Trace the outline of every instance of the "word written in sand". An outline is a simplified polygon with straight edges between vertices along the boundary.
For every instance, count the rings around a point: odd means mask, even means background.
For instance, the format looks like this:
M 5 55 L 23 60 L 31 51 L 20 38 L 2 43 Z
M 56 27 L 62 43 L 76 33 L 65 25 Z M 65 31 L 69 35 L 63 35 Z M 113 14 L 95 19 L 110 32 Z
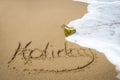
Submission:
M 24 60 L 25 65 L 26 64 L 32 61 L 32 60 L 36 60 L 37 58 L 37 60 L 54 59 L 55 61 L 55 58 L 62 57 L 64 57 L 60 55 L 63 54 L 65 54 L 63 55 L 68 57 L 66 58 L 71 57 L 77 57 L 82 55 L 80 52 L 81 48 L 77 49 L 79 48 L 68 48 L 67 43 L 66 41 L 64 44 L 64 48 L 63 49 L 59 49 L 55 52 L 52 48 L 50 52 L 49 49 L 51 46 L 51 44 L 49 42 L 46 44 L 44 49 L 37 49 L 39 48 L 30 49 L 29 46 L 31 45 L 32 41 L 31 41 L 28 43 L 23 47 L 22 48 L 20 41 L 17 48 L 15 51 L 15 52 L 12 57 L 8 63 L 9 64 L 14 61 L 17 57 L 19 55 L 21 55 L 23 60 Z M 93 53 L 92 53 L 91 49 L 89 49 L 90 53 L 89 57 L 90 55 L 91 57 L 91 61 L 90 59 L 89 63 L 86 64 L 81 67 L 78 68 L 84 68 L 93 63 L 95 58 Z M 85 51 L 86 50 L 82 49 L 84 52 L 85 54 Z M 75 53 L 75 50 L 77 54 L 73 54 Z M 35 55 L 36 53 L 37 51 L 37 55 Z M 76 69 L 78 69 L 77 67 Z

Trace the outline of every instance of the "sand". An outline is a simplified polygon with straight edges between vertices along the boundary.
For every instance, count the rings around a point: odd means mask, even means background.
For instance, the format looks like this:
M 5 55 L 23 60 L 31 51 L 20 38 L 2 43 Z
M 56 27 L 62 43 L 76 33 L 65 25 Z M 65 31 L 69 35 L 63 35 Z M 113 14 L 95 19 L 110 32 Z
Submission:
M 55 53 L 58 49 L 63 49 L 64 47 L 65 38 L 63 30 L 61 27 L 62 24 L 67 24 L 72 20 L 79 18 L 81 18 L 87 11 L 86 12 L 87 4 L 83 3 L 74 2 L 70 0 L 18 0 L 0 0 L 0 80 L 117 80 L 116 76 L 117 74 L 114 65 L 113 65 L 107 60 L 103 54 L 93 50 L 92 51 L 95 55 L 95 61 L 91 64 L 83 69 L 79 69 L 71 71 L 66 71 L 58 72 L 55 70 L 70 69 L 75 68 L 79 65 L 78 63 L 79 58 L 76 62 L 75 61 L 76 58 L 64 57 L 64 51 L 61 59 L 55 56 L 55 58 L 54 59 L 50 59 L 54 57 L 50 57 L 46 59 L 48 60 L 46 61 L 42 59 L 43 61 L 33 59 L 31 64 L 24 64 L 24 60 L 21 59 L 19 54 L 8 66 L 8 63 L 14 54 L 15 51 L 18 45 L 18 42 L 21 42 L 21 47 L 23 48 L 27 42 L 32 41 L 31 46 L 30 44 L 29 49 L 33 49 L 37 48 L 43 50 L 48 42 L 50 43 L 50 48 L 47 52 L 52 52 L 53 49 Z M 84 53 L 82 57 L 78 57 L 82 58 L 80 62 L 80 66 L 82 66 L 91 60 L 91 56 L 86 55 Z M 70 48 L 74 48 L 74 47 L 78 49 L 80 48 L 88 50 L 87 48 L 84 48 L 72 43 L 68 42 L 67 41 L 69 49 Z M 37 56 L 39 52 L 35 52 L 34 57 Z M 56 60 L 58 59 L 57 65 L 59 66 L 53 66 L 56 65 Z M 90 54 L 89 50 L 85 53 Z M 70 67 L 68 65 L 64 65 L 68 63 L 66 62 L 67 60 Z M 64 67 L 60 67 L 59 64 L 62 66 Z M 42 70 L 43 68 L 47 71 Z M 53 70 L 54 71 L 49 71 L 49 70 Z

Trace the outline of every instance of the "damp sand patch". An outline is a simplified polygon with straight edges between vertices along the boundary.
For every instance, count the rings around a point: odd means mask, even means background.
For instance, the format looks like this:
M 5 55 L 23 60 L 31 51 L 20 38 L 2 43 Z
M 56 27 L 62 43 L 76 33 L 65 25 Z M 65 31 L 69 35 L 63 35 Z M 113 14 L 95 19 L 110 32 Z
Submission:
M 94 62 L 96 58 L 95 53 L 93 53 L 93 52 L 90 48 L 86 49 L 80 47 L 78 48 L 77 46 L 77 48 L 73 46 L 70 45 L 69 47 L 68 42 L 63 43 L 64 47 L 65 48 L 58 49 L 57 51 L 53 50 L 52 46 L 50 45 L 54 45 L 49 42 L 45 45 L 44 49 L 36 48 L 32 49 L 28 47 L 31 45 L 32 45 L 32 41 L 31 41 L 25 45 L 24 46 L 23 48 L 21 43 L 18 44 L 17 50 L 16 48 L 15 52 L 8 63 L 8 67 L 11 67 L 18 70 L 27 71 L 37 71 L 54 72 L 64 72 L 73 71 L 81 69 L 83 69 L 89 66 L 93 63 L 94 63 Z M 19 63 L 19 67 L 18 65 Z

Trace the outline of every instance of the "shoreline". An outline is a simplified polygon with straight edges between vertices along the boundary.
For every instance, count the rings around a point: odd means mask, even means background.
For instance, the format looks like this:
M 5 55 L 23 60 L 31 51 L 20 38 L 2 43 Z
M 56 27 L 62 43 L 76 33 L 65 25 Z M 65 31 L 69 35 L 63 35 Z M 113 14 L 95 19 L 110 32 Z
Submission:
M 16 50 L 17 44 L 19 41 L 23 44 L 20 46 L 24 47 L 27 42 L 31 41 L 34 43 L 28 47 L 31 49 L 37 48 L 44 49 L 47 42 L 50 42 L 52 47 L 53 48 L 47 51 L 50 52 L 53 50 L 57 51 L 58 49 L 62 49 L 64 48 L 65 36 L 63 30 L 61 27 L 62 24 L 68 24 L 70 20 L 74 20 L 83 16 L 87 11 L 87 4 L 84 3 L 74 2 L 70 0 L 62 0 L 42 1 L 37 0 L 33 1 L 34 0 L 29 1 L 25 0 L 26 1 L 16 0 L 6 0 L 4 1 L 0 0 L 0 14 L 1 18 L 0 21 L 1 25 L 0 29 L 1 31 L 0 36 L 1 34 L 0 49 L 0 80 L 38 80 L 36 79 L 45 80 L 117 80 L 115 77 L 117 74 L 114 68 L 115 68 L 105 57 L 104 55 L 97 52 L 98 51 L 93 50 L 94 53 L 97 54 L 97 58 L 95 63 L 84 69 L 77 71 L 58 73 L 41 72 L 37 71 L 37 69 L 40 65 L 35 61 L 34 60 L 35 64 L 33 65 L 29 64 L 26 66 L 22 63 L 22 59 L 18 57 L 17 56 L 17 60 L 14 61 L 9 65 L 13 67 L 6 67 L 8 66 L 7 62 L 10 60 L 13 55 L 15 50 Z M 81 48 L 79 45 L 69 42 L 69 47 L 72 47 Z M 74 65 L 73 61 L 70 65 Z M 14 64 L 12 64 L 16 61 L 18 62 Z M 82 59 L 81 63 L 85 61 L 83 60 Z M 85 50 L 86 48 L 81 47 Z M 64 63 L 65 60 L 61 61 Z M 28 70 L 30 68 L 33 70 Z M 33 68 L 36 67 L 38 67 L 37 68 Z M 25 70 L 29 71 L 23 71 Z

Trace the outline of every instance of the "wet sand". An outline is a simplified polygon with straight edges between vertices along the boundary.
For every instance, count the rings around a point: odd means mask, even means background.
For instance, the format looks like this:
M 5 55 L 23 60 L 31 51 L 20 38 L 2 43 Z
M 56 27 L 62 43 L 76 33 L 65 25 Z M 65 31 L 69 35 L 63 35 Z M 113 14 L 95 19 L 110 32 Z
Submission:
M 18 61 L 21 59 L 17 59 L 16 64 L 14 60 L 15 64 L 11 63 L 9 68 L 7 62 L 10 60 L 14 53 L 18 45 L 18 42 L 21 42 L 22 46 L 22 47 L 27 43 L 32 40 L 32 45 L 31 43 L 30 48 L 38 48 L 43 49 L 48 41 L 53 47 L 51 48 L 55 51 L 64 47 L 65 38 L 63 30 L 61 27 L 62 24 L 67 24 L 72 20 L 79 18 L 81 18 L 87 11 L 86 12 L 87 4 L 83 3 L 74 2 L 70 0 L 20 0 L 0 0 L 0 80 L 117 80 L 115 76 L 117 75 L 116 70 L 115 72 L 115 67 L 109 62 L 108 61 L 103 54 L 99 53 L 94 50 L 92 50 L 96 55 L 95 62 L 89 66 L 83 69 L 77 71 L 63 72 L 38 72 L 36 66 L 42 66 L 37 63 L 37 65 L 32 65 L 32 64 L 25 66 L 26 65 L 20 66 L 22 65 L 21 61 Z M 77 45 L 69 42 L 69 47 L 75 47 L 79 48 L 81 47 Z M 28 69 L 35 67 L 32 71 Z M 74 65 L 76 63 L 70 63 Z M 62 62 L 64 63 L 64 59 Z M 85 62 L 83 59 L 83 63 Z

